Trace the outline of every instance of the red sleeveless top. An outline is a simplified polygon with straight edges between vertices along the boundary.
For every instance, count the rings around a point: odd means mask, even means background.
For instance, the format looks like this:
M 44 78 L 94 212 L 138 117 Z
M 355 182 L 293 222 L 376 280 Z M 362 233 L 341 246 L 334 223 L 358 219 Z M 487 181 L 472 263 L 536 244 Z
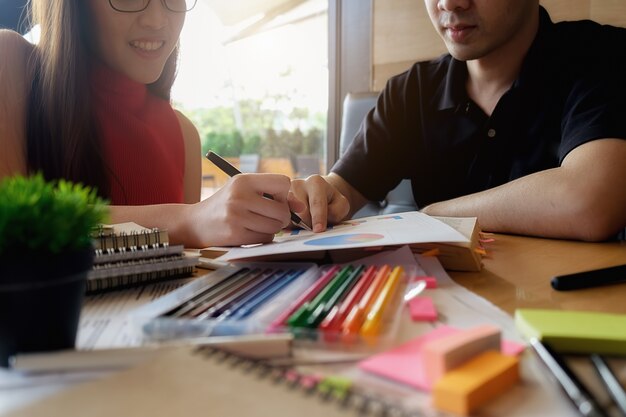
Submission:
M 110 181 L 111 205 L 141 205 L 165 203 L 182 203 L 184 199 L 184 185 L 185 151 L 183 136 L 179 121 L 173 109 L 168 101 L 152 95 L 144 84 L 138 83 L 103 66 L 94 71 L 92 78 L 93 99 L 95 116 L 99 125 L 106 167 Z

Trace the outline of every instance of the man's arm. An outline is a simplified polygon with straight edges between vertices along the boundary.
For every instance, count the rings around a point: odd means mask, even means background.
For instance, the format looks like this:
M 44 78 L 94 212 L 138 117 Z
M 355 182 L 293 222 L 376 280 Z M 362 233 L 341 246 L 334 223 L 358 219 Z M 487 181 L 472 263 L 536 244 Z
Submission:
M 560 167 L 538 172 L 485 191 L 426 206 L 422 211 L 430 215 L 453 216 L 477 216 L 483 229 L 488 231 L 590 241 L 600 241 L 611 237 L 626 225 L 626 139 L 603 139 L 589 142 L 579 146 L 568 154 Z

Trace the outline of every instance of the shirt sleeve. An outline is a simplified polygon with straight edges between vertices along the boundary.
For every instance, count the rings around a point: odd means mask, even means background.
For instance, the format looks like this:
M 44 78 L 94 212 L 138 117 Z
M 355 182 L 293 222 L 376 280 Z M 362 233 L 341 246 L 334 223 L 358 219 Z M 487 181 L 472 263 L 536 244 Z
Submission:
M 626 72 L 626 65 L 623 60 L 601 63 L 583 63 L 570 75 L 576 79 L 571 84 L 571 88 L 565 102 L 561 124 L 562 138 L 558 154 L 560 164 L 570 151 L 583 144 L 596 139 L 611 138 L 626 139 L 626 82 L 624 76 Z
M 407 168 L 409 164 L 409 136 L 405 128 L 405 117 L 412 111 L 407 104 L 407 89 L 412 88 L 411 71 L 408 71 L 389 80 L 378 98 L 375 108 L 368 113 L 351 144 L 330 171 L 339 175 L 369 200 L 374 201 L 383 200 L 388 192 L 394 188 L 403 178 L 408 178 L 409 174 Z

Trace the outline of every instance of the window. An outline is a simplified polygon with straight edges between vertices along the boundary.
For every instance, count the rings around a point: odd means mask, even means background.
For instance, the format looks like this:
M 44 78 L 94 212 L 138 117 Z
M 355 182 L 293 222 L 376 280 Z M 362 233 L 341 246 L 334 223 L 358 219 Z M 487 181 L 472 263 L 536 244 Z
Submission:
M 302 176 L 324 171 L 326 123 L 328 100 L 328 45 L 327 0 L 290 1 L 280 0 L 255 0 L 250 3 L 272 3 L 274 8 L 256 16 L 233 16 L 233 9 L 226 11 L 228 0 L 208 0 L 198 2 L 196 9 L 189 13 L 181 38 L 181 51 L 179 71 L 172 95 L 175 106 L 186 114 L 199 130 L 204 154 L 210 149 L 239 166 L 241 156 L 258 155 L 257 171 L 262 172 L 276 172 L 292 176 Z M 213 189 L 223 184 L 228 178 L 208 161 L 203 161 L 204 186 L 203 197 L 209 196 Z M 292 7 L 275 6 L 282 1 Z

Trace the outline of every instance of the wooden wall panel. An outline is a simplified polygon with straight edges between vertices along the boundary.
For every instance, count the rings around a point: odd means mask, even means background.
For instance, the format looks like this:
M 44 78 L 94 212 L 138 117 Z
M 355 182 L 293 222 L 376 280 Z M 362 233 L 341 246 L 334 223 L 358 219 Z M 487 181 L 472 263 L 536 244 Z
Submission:
M 549 13 L 553 22 L 568 20 L 576 20 L 589 19 L 590 15 L 591 0 L 540 0 L 540 3 L 546 8 Z
M 423 2 L 415 0 L 373 0 L 372 39 L 372 79 L 370 89 L 374 91 L 381 91 L 389 77 L 403 71 L 416 61 L 430 59 L 446 52 L 445 46 L 432 26 Z M 626 0 L 541 0 L 540 2 L 549 12 L 553 21 L 591 19 L 607 24 L 626 27 Z
M 423 2 L 414 0 L 374 0 L 373 4 L 372 47 L 372 81 L 371 90 L 380 91 L 389 77 L 405 70 L 415 61 L 431 59 L 445 52 L 445 46 L 432 25 Z
M 626 27 L 626 0 L 591 0 L 590 19 L 606 24 L 623 27 Z

